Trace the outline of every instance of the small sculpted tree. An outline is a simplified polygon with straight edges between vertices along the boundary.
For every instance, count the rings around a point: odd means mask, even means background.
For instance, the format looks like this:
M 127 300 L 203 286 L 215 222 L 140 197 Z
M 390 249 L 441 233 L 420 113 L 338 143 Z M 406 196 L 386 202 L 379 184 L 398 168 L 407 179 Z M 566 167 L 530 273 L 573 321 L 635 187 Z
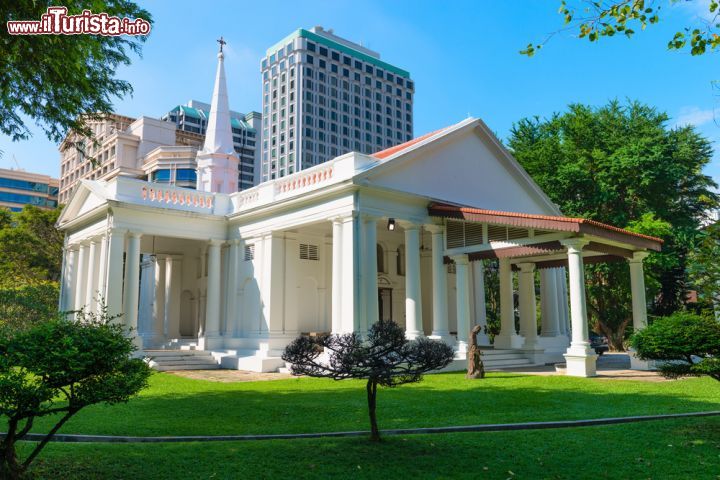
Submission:
M 0 478 L 16 479 L 22 476 L 39 453 L 64 424 L 84 407 L 98 403 L 113 404 L 124 402 L 147 386 L 150 369 L 142 359 L 131 358 L 135 348 L 124 327 L 116 322 L 110 322 L 104 308 L 101 315 L 78 311 L 76 320 L 54 319 L 36 325 L 27 330 L 18 332 L 7 329 L 0 331 L 0 416 L 7 425 L 7 432 L 0 442 Z M 30 431 L 36 418 L 57 414 L 55 424 L 24 460 L 18 459 L 15 443 Z
M 362 379 L 367 380 L 366 388 L 372 441 L 380 441 L 380 435 L 377 424 L 376 413 L 377 385 L 391 387 L 421 381 L 423 374 L 446 367 L 453 360 L 454 350 L 445 343 L 427 339 L 423 337 L 410 341 L 405 338 L 405 331 L 393 321 L 380 321 L 371 327 L 365 341 L 357 333 L 328 335 L 324 337 L 310 337 L 300 336 L 287 346 L 282 356 L 283 360 L 292 364 L 291 370 L 293 375 L 331 378 L 335 380 L 354 379 Z M 320 357 L 325 351 L 328 355 L 326 359 Z
M 713 319 L 695 314 L 684 312 L 678 312 L 670 316 L 657 319 L 649 326 L 633 335 L 631 342 L 638 356 L 644 360 L 654 360 L 660 362 L 659 369 L 664 376 L 671 378 L 706 375 L 720 382 L 720 323 Z

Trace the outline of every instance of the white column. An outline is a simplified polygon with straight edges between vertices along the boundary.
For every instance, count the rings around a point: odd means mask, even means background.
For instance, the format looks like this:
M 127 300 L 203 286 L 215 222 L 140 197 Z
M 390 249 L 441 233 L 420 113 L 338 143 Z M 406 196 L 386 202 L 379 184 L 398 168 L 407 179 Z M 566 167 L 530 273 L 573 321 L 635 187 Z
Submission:
M 138 316 L 138 335 L 142 341 L 143 349 L 155 346 L 153 335 L 154 319 L 154 305 L 156 301 L 155 296 L 156 290 L 155 286 L 156 268 L 156 258 L 152 255 L 141 254 L 140 281 L 140 286 Z
M 542 326 L 541 335 L 544 337 L 554 337 L 560 335 L 559 305 L 558 300 L 556 269 L 540 269 L 541 303 L 541 318 Z
M 108 311 L 109 317 L 116 317 L 123 313 L 123 258 L 126 229 L 110 228 L 108 231 L 108 238 L 107 271 L 104 295 Z M 123 322 L 121 317 L 116 321 Z
M 180 305 L 182 285 L 182 259 L 177 256 L 167 256 L 165 259 L 165 283 L 158 286 L 164 288 L 164 298 L 163 317 L 161 317 L 163 322 L 163 330 L 166 340 L 172 340 L 180 337 L 179 320 L 180 322 Z M 198 325 L 198 330 L 202 329 L 204 335 L 204 328 Z M 199 336 L 201 332 L 194 332 Z
M 647 312 L 646 295 L 644 277 L 643 261 L 650 253 L 643 251 L 638 251 L 633 253 L 633 257 L 628 259 L 630 272 L 633 322 L 633 330 L 636 332 L 642 330 L 647 326 Z M 631 350 L 629 354 L 631 361 L 631 369 L 640 370 L 649 370 L 657 367 L 651 362 L 645 361 L 640 359 L 636 356 L 635 352 Z
M 60 311 L 70 311 L 74 309 L 74 300 L 75 302 L 74 292 L 76 288 L 76 284 L 78 257 L 78 250 L 76 246 L 72 245 L 67 245 L 65 249 L 63 271 L 63 290 L 62 303 L 60 307 Z
M 356 213 L 343 218 L 342 229 L 341 298 L 341 320 L 340 327 L 342 333 L 358 332 L 360 329 L 360 319 L 358 311 L 358 305 L 360 288 L 359 275 L 359 259 L 356 258 L 359 245 L 359 219 Z
M 165 340 L 164 334 L 165 310 L 166 269 L 166 257 L 159 255 L 156 255 L 154 285 L 155 292 L 152 312 L 151 327 L 151 332 L 154 343 L 159 344 Z
M 89 311 L 96 311 L 97 290 L 97 271 L 98 255 L 99 251 L 98 246 L 98 240 L 93 238 L 90 241 L 88 252 L 87 269 L 87 280 L 86 278 L 87 288 L 85 300 L 85 305 L 87 305 Z
M 332 333 L 341 333 L 342 317 L 341 319 L 342 311 L 341 299 L 342 287 L 342 233 L 343 231 L 341 218 L 335 218 L 332 222 L 332 230 L 333 234 L 332 239 L 332 291 L 331 308 L 332 312 L 331 319 Z
M 379 319 L 378 290 L 377 278 L 378 274 L 377 269 L 377 217 L 366 215 L 362 217 L 364 223 L 365 245 L 365 259 L 360 263 L 363 268 L 364 278 L 365 316 L 364 324 L 360 327 L 363 335 L 368 331 L 369 327 L 376 323 Z
M 495 348 L 504 348 L 508 349 L 519 348 L 522 344 L 522 339 L 516 332 L 514 312 L 513 281 L 513 277 L 510 260 L 506 258 L 499 259 L 499 276 L 501 331 L 495 338 L 494 343 Z
M 237 322 L 238 314 L 237 309 L 238 271 L 239 251 L 240 239 L 234 239 L 229 242 L 228 257 L 228 273 L 227 277 L 228 281 L 226 289 L 226 321 L 225 336 L 232 336 L 237 330 Z
M 265 332 L 267 336 L 276 338 L 285 334 L 285 314 L 286 250 L 286 240 L 284 232 L 272 232 L 264 235 L 262 246 L 262 265 L 261 296 L 263 319 L 261 326 L 261 331 Z M 277 341 L 272 343 L 277 346 Z
M 643 260 L 648 256 L 648 252 L 640 251 L 633 253 L 633 257 L 629 261 L 631 285 L 633 321 L 633 330 L 637 332 L 647 326 L 647 310 L 645 284 L 644 277 Z
M 405 243 L 406 265 L 405 264 L 406 296 L 405 306 L 406 312 L 406 337 L 411 340 L 423 335 L 422 318 L 421 280 L 420 277 L 420 234 L 419 226 L 415 224 L 407 222 L 400 222 L 405 231 Z
M 128 247 L 126 256 L 125 267 L 124 309 L 124 322 L 127 327 L 133 329 L 132 335 L 136 335 L 138 315 L 139 285 L 140 277 L 140 244 L 141 234 L 137 232 L 130 232 L 128 240 Z
M 482 330 L 478 333 L 477 338 L 478 345 L 490 345 L 489 339 L 485 331 L 487 324 L 487 318 L 484 275 L 485 276 L 483 261 L 481 260 L 471 261 L 474 296 L 474 324 L 482 326 Z
M 456 291 L 457 313 L 457 350 L 460 352 L 466 352 L 469 335 L 471 313 L 470 312 L 470 293 L 469 270 L 469 263 L 467 255 L 457 255 L 452 257 L 456 267 Z
M 578 376 L 587 377 L 596 375 L 596 360 L 597 356 L 590 347 L 588 326 L 587 319 L 583 257 L 582 249 L 589 242 L 581 238 L 572 238 L 560 242 L 567 247 L 568 257 L 569 286 L 570 300 L 570 311 L 572 326 L 572 337 L 570 346 L 565 355 L 567 366 L 567 374 L 571 376 Z
M 538 349 L 537 321 L 535 286 L 535 265 L 532 263 L 519 263 L 518 266 L 520 270 L 518 279 L 519 301 L 520 333 L 525 338 L 523 349 Z
M 96 304 L 97 311 L 100 311 L 102 304 L 107 304 L 105 296 L 107 282 L 108 258 L 108 239 L 107 235 L 100 236 L 100 249 L 98 265 L 97 280 L 97 294 L 101 302 Z
M 452 339 L 449 333 L 448 319 L 447 288 L 447 271 L 444 262 L 444 233 L 445 227 L 442 225 L 429 225 L 425 227 L 431 232 L 432 238 L 432 279 L 433 309 L 433 326 L 431 338 L 445 341 L 446 343 L 450 343 Z
M 208 270 L 207 283 L 206 306 L 206 318 L 204 336 L 203 349 L 211 349 L 219 344 L 218 339 L 220 335 L 220 304 L 221 294 L 220 290 L 221 286 L 220 277 L 221 273 L 220 258 L 222 241 L 217 240 L 210 240 L 208 244 Z
M 87 270 L 89 245 L 86 243 L 81 243 L 79 247 L 79 252 L 78 256 L 76 281 L 75 288 L 75 294 L 74 309 L 79 310 L 84 309 L 86 305 L 86 293 L 88 289 L 87 280 Z
M 558 315 L 560 319 L 560 333 L 570 338 L 570 311 L 568 305 L 567 276 L 565 267 L 561 267 L 556 270 L 557 282 L 558 308 Z

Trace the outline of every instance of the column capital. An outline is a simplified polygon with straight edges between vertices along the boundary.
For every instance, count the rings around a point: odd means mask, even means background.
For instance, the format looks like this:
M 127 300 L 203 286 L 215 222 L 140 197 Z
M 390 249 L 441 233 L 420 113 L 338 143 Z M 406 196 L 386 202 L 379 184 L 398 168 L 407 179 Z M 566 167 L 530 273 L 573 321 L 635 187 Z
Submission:
M 330 217 L 331 222 L 335 224 L 339 224 L 349 221 L 347 220 L 351 220 L 357 216 L 358 216 L 358 212 L 352 211 L 353 212 L 348 212 L 336 215 L 332 217 Z
M 127 233 L 128 232 L 128 228 L 114 227 L 109 227 L 107 230 L 108 235 L 123 235 Z
M 239 246 L 242 241 L 240 238 L 233 238 L 235 239 L 230 239 L 228 242 L 229 245 Z
M 359 216 L 361 220 L 368 223 L 375 222 L 376 222 L 382 218 L 380 216 L 367 213 L 360 213 Z
M 627 259 L 629 263 L 642 263 L 644 259 L 648 257 L 651 253 L 647 251 L 634 251 L 632 257 Z
M 396 219 L 395 220 L 397 224 L 403 228 L 405 230 L 418 230 L 422 225 L 418 222 L 411 220 Z
M 576 238 L 572 238 L 560 240 L 560 243 L 566 247 L 567 247 L 568 253 L 577 253 L 582 252 L 583 249 L 590 241 L 584 238 L 574 237 Z
M 522 273 L 530 273 L 534 272 L 535 267 L 535 263 L 528 262 L 524 262 L 522 263 L 518 263 L 516 264 Z
M 454 255 L 450 257 L 456 265 L 468 265 L 469 261 L 468 255 L 466 254 L 462 254 L 458 255 Z
M 129 234 L 130 237 L 135 238 L 141 238 L 143 234 L 142 232 L 134 231 L 130 231 Z
M 222 246 L 225 242 L 225 241 L 221 239 L 211 238 L 209 240 L 208 238 L 207 245 L 210 246 Z
M 422 227 L 428 231 L 433 234 L 441 234 L 445 232 L 445 225 L 439 224 L 426 224 Z

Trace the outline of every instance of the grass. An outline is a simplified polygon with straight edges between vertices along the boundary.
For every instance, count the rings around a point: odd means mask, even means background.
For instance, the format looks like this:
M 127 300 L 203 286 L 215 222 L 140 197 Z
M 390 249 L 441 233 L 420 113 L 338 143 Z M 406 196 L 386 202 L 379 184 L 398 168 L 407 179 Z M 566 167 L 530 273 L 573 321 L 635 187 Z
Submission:
M 318 478 L 376 478 L 569 479 L 676 479 L 709 480 L 718 478 L 720 462 L 720 418 L 677 420 L 559 430 L 476 433 L 388 437 L 379 445 L 360 438 L 214 443 L 153 444 L 50 444 L 33 470 L 37 477 L 49 479 L 121 479 L 132 478 L 155 479 Z
M 62 433 L 126 435 L 203 435 L 292 433 L 364 430 L 369 429 L 364 383 L 360 381 L 335 381 L 323 379 L 295 378 L 284 380 L 235 383 L 208 382 L 159 373 L 151 377 L 150 388 L 127 404 L 87 407 L 63 427 Z M 381 388 L 378 393 L 378 421 L 381 428 L 432 427 L 437 426 L 579 419 L 714 410 L 720 409 L 720 388 L 713 379 L 699 378 L 670 382 L 616 381 L 555 376 L 551 377 L 490 373 L 485 380 L 467 381 L 462 373 L 427 375 L 423 382 L 391 389 Z M 52 422 L 45 419 L 36 422 L 35 432 L 47 430 Z
M 173 444 L 49 444 L 33 470 L 40 478 L 274 478 L 287 475 L 296 478 L 376 478 L 380 476 L 434 478 L 659 478 L 720 479 L 720 417 L 709 417 L 574 429 L 388 437 L 378 446 L 360 438 Z M 149 388 L 126 405 L 88 407 L 64 426 L 60 433 L 135 435 L 206 435 L 317 432 L 368 429 L 367 409 L 363 382 L 301 378 L 243 383 L 220 383 L 188 379 L 167 374 L 154 374 Z M 466 381 L 462 373 L 428 375 L 422 383 L 378 391 L 378 411 L 380 428 L 395 428 L 576 419 L 687 412 L 720 409 L 720 386 L 715 380 L 700 378 L 658 383 L 634 381 L 532 376 L 492 373 L 484 380 Z M 49 420 L 38 421 L 35 432 L 49 429 Z

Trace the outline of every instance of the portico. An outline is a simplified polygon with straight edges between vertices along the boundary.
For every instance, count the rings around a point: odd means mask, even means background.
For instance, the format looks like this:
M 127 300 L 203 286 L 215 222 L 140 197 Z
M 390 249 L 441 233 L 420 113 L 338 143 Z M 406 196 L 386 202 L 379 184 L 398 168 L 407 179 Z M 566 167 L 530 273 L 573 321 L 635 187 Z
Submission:
M 425 336 L 452 344 L 463 360 L 471 327 L 487 324 L 485 266 L 498 268 L 501 330 L 494 340 L 494 348 L 516 352 L 533 363 L 567 361 L 569 375 L 593 376 L 595 356 L 589 347 L 583 271 L 586 262 L 630 260 L 633 283 L 633 310 L 638 325 L 645 325 L 642 256 L 661 247 L 658 240 L 597 223 L 563 217 L 479 120 L 469 119 L 451 127 L 375 155 L 349 153 L 328 162 L 238 193 L 202 192 L 119 177 L 109 181 L 82 181 L 57 224 L 66 234 L 61 307 L 99 309 L 98 296 L 103 298 L 111 314 L 123 314 L 119 321 L 136 330 L 142 350 L 188 348 L 210 351 L 223 367 L 271 372 L 284 364 L 279 357 L 285 345 L 299 334 L 356 333 L 363 336 L 380 317 L 403 324 L 408 338 Z M 490 347 L 489 335 L 482 333 L 479 342 Z M 484 175 L 493 181 L 475 183 Z M 536 310 L 539 290 L 540 320 Z

